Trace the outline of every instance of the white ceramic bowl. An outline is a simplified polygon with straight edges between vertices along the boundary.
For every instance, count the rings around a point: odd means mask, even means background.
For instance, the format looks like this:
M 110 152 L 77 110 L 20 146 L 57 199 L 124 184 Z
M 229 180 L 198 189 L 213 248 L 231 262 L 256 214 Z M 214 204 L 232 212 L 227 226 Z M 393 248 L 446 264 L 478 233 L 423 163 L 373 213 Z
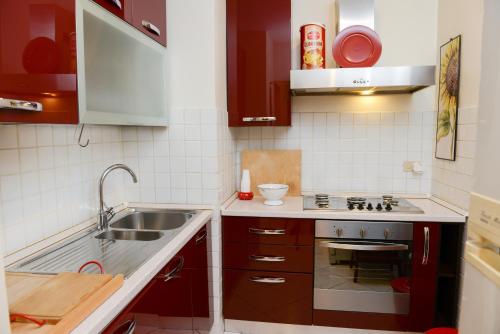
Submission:
M 257 186 L 261 195 L 265 198 L 264 205 L 278 206 L 283 204 L 282 198 L 284 197 L 288 190 L 290 186 L 283 184 L 262 184 Z

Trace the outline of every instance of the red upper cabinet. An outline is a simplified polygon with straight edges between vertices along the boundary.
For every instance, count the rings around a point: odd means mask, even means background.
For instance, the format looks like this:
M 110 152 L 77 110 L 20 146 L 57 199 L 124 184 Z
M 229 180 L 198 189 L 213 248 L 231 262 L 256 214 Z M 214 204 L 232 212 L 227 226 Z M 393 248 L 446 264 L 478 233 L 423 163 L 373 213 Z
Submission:
M 138 29 L 161 44 L 166 46 L 166 0 L 132 0 L 132 24 Z
M 291 0 L 259 0 L 249 1 L 227 0 L 227 33 L 228 99 L 229 126 L 260 126 L 264 125 L 285 126 L 291 126 L 290 81 L 291 57 Z
M 92 0 L 101 6 L 115 15 L 119 17 L 128 21 L 131 20 L 131 8 L 130 4 L 131 0 Z
M 24 1 L 12 0 L 0 0 L 0 122 L 51 123 L 78 123 L 78 113 L 76 60 L 75 0 L 28 0 Z
M 166 46 L 166 0 L 92 0 L 94 1 L 115 15 L 121 18 L 151 38 L 163 45 Z

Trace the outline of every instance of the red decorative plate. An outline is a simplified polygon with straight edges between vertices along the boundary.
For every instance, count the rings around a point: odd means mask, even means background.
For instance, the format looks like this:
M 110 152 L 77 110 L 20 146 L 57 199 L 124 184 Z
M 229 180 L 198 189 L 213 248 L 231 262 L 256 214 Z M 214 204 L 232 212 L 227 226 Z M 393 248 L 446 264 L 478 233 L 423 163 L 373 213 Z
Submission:
M 336 62 L 340 67 L 371 67 L 379 60 L 382 50 L 382 45 L 379 37 L 377 33 L 366 26 L 356 25 L 343 29 L 336 37 L 333 44 L 333 55 Z

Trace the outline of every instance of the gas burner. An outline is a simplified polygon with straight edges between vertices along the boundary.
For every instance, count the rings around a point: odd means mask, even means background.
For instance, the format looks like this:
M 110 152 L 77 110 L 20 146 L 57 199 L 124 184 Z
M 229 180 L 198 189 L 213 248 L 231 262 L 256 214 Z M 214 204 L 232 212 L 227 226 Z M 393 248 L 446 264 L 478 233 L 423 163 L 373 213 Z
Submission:
M 327 194 L 316 194 L 315 197 L 315 201 L 316 205 L 320 208 L 328 208 L 329 206 L 329 195 Z
M 362 197 L 347 197 L 347 203 L 350 204 L 365 204 L 367 200 L 366 198 Z
M 390 204 L 394 206 L 397 206 L 399 203 L 399 201 L 393 198 L 395 197 L 391 195 L 384 195 L 383 194 L 382 199 L 384 205 Z

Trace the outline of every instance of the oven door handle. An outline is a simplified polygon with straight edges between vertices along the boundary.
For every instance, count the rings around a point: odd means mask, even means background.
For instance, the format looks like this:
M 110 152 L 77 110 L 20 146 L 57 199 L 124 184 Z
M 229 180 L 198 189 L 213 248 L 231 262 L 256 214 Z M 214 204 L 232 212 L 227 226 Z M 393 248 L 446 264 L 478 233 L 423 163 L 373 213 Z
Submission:
M 408 245 L 403 244 L 376 242 L 369 243 L 365 242 L 362 244 L 350 243 L 346 243 L 331 241 L 324 241 L 320 243 L 322 247 L 338 249 L 352 250 L 369 251 L 404 251 L 408 250 Z

